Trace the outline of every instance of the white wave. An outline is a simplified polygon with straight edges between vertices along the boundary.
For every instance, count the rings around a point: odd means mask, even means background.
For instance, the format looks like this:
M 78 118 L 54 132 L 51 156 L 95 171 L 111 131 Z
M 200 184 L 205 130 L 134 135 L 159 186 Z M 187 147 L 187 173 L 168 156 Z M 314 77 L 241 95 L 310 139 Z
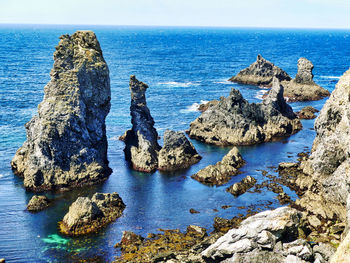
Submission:
M 259 91 L 258 91 L 255 97 L 256 98 L 262 100 L 263 100 L 263 96 L 266 94 L 267 94 L 268 91 L 266 90 L 261 90 Z
M 227 80 L 222 80 L 214 82 L 215 84 L 219 84 L 232 85 L 233 83 Z
M 0 174 L 0 179 L 4 177 L 6 175 Z
M 338 76 L 321 76 L 321 78 L 330 79 L 339 79 L 342 77 Z
M 160 85 L 164 85 L 170 87 L 184 87 L 197 86 L 201 84 L 197 82 L 178 82 L 172 81 L 170 82 L 162 82 L 158 83 Z
M 198 111 L 200 105 L 203 104 L 207 103 L 210 101 L 202 100 L 201 99 L 200 103 L 194 103 L 191 105 L 187 107 L 185 108 L 187 109 L 184 109 L 180 110 L 180 113 L 185 113 L 194 112 Z

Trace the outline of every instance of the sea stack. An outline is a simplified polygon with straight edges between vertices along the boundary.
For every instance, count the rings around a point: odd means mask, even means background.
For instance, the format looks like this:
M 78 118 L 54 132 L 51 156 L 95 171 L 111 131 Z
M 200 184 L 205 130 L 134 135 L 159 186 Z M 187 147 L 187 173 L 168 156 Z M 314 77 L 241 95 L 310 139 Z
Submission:
M 34 116 L 26 125 L 27 140 L 17 152 L 11 163 L 14 173 L 24 178 L 24 186 L 28 189 L 35 191 L 50 190 L 77 187 L 98 183 L 106 179 L 112 170 L 108 167 L 107 152 L 107 145 L 105 119 L 110 109 L 110 101 L 111 95 L 109 73 L 108 67 L 103 57 L 101 48 L 95 34 L 91 31 L 78 31 L 72 35 L 62 35 L 54 53 L 54 66 L 50 73 L 51 79 L 44 89 L 44 98 L 38 107 L 38 115 Z
M 329 91 L 323 88 L 316 84 L 313 80 L 314 75 L 312 73 L 314 66 L 311 62 L 305 58 L 300 58 L 298 61 L 298 71 L 294 80 L 289 81 L 285 81 L 281 83 L 285 88 L 284 93 L 284 97 L 289 101 L 310 101 L 319 100 L 330 95 Z
M 126 159 L 130 162 L 133 169 L 143 172 L 152 172 L 156 170 L 158 166 L 158 153 L 161 148 L 157 142 L 158 134 L 154 126 L 155 123 L 147 106 L 145 93 L 148 87 L 145 83 L 138 81 L 133 74 L 130 78 L 131 104 L 130 108 L 131 116 L 132 129 L 127 131 L 125 138 L 125 143 L 126 145 L 124 150 Z
M 262 102 L 257 104 L 246 101 L 238 90 L 232 89 L 228 98 L 222 98 L 218 104 L 209 108 L 199 116 L 196 120 L 191 123 L 189 133 L 190 137 L 206 143 L 223 146 L 226 145 L 250 145 L 270 141 L 277 137 L 288 136 L 297 132 L 303 127 L 297 118 L 292 109 L 286 102 L 283 97 L 283 87 L 277 78 L 274 78 L 272 88 L 269 94 Z
M 229 79 L 229 81 L 244 84 L 256 85 L 260 86 L 271 86 L 273 78 L 276 77 L 280 81 L 290 81 L 291 77 L 284 71 L 269 61 L 265 59 L 259 54 L 256 61 L 247 68 L 242 70 L 235 76 Z

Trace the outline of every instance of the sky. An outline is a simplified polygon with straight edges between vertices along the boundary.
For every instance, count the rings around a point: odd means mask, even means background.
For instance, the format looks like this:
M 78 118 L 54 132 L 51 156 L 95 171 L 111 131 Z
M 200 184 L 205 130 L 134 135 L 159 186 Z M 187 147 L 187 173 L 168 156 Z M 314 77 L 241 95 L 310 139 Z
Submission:
M 98 25 L 132 25 L 155 26 L 202 26 L 225 27 L 262 27 L 297 28 L 350 28 L 350 0 L 344 0 L 0 0 L 0 23 L 31 24 L 75 24 Z

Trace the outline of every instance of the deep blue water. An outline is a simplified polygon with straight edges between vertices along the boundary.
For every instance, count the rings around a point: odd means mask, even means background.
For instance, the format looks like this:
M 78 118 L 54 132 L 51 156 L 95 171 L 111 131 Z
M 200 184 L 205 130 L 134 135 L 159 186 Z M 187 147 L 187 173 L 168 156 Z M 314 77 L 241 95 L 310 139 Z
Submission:
M 194 104 L 228 95 L 231 88 L 239 89 L 250 102 L 260 102 L 261 90 L 257 87 L 234 84 L 225 81 L 230 77 L 253 62 L 259 53 L 285 70 L 293 77 L 296 73 L 298 57 L 305 56 L 315 64 L 314 74 L 316 82 L 329 90 L 333 90 L 338 79 L 350 66 L 350 31 L 257 29 L 105 27 L 83 26 L 36 26 L 0 25 L 0 258 L 4 257 L 10 262 L 74 262 L 90 256 L 99 256 L 105 260 L 112 260 L 119 252 L 112 246 L 121 239 L 122 231 L 129 230 L 141 234 L 156 232 L 158 228 L 177 228 L 184 230 L 188 224 L 198 224 L 212 230 L 213 217 L 218 216 L 229 218 L 246 211 L 238 207 L 272 202 L 271 207 L 279 207 L 274 193 L 264 191 L 260 193 L 247 193 L 237 198 L 226 192 L 224 188 L 247 175 L 255 176 L 260 182 L 264 180 L 260 170 L 266 170 L 273 174 L 271 167 L 282 161 L 296 161 L 297 153 L 310 148 L 314 137 L 313 120 L 302 121 L 304 128 L 301 132 L 281 141 L 240 148 L 242 154 L 247 163 L 242 169 L 243 173 L 235 177 L 226 185 L 219 187 L 205 186 L 190 178 L 192 174 L 210 164 L 216 163 L 230 149 L 215 147 L 192 141 L 204 159 L 186 171 L 172 174 L 144 174 L 131 171 L 124 159 L 123 150 L 124 144 L 117 139 L 130 125 L 129 107 L 130 99 L 128 84 L 130 74 L 135 74 L 138 79 L 148 84 L 147 101 L 161 136 L 166 128 L 185 131 L 200 112 L 194 110 Z M 54 206 L 37 214 L 30 214 L 24 208 L 33 194 L 25 191 L 21 179 L 12 174 L 10 162 L 16 151 L 25 140 L 24 124 L 31 119 L 43 97 L 43 89 L 48 80 L 53 61 L 52 56 L 61 34 L 72 33 L 79 29 L 93 29 L 97 35 L 110 70 L 112 94 L 112 107 L 107 119 L 107 128 L 109 144 L 109 160 L 113 173 L 106 182 L 101 185 L 59 194 L 49 194 L 56 199 Z M 115 191 L 120 194 L 127 206 L 122 217 L 97 234 L 79 238 L 68 238 L 60 235 L 57 230 L 57 222 L 61 220 L 76 197 L 91 195 L 96 191 L 109 192 Z M 291 104 L 295 111 L 307 105 L 321 109 L 326 99 L 315 102 Z M 189 214 L 190 207 L 198 210 L 201 214 Z M 222 210 L 221 205 L 233 205 L 230 209 Z M 293 192 L 285 191 L 295 197 Z

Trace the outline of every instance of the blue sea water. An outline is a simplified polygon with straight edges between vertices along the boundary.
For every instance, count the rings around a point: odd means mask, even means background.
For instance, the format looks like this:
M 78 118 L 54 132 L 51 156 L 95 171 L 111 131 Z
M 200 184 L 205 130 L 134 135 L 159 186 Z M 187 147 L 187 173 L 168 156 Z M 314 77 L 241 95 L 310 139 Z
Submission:
M 123 231 L 128 230 L 144 235 L 160 228 L 185 230 L 188 224 L 196 224 L 212 230 L 213 218 L 217 216 L 230 218 L 246 211 L 240 207 L 258 205 L 262 210 L 268 203 L 271 208 L 280 206 L 274 193 L 265 190 L 261 193 L 247 193 L 237 198 L 226 192 L 226 187 L 248 175 L 254 176 L 261 183 L 264 179 L 261 169 L 276 175 L 272 167 L 283 161 L 295 161 L 299 152 L 310 150 L 315 134 L 312 120 L 302 120 L 304 130 L 280 141 L 239 148 L 247 164 L 241 169 L 243 173 L 235 177 L 226 185 L 219 187 L 206 187 L 189 177 L 197 171 L 220 160 L 229 149 L 206 145 L 192 140 L 203 159 L 188 170 L 170 174 L 164 173 L 145 174 L 131 171 L 124 160 L 123 143 L 117 138 L 131 126 L 129 113 L 130 95 L 128 86 L 129 76 L 133 74 L 140 80 L 148 84 L 147 101 L 160 135 L 167 129 L 185 131 L 196 117 L 200 115 L 195 106 L 202 102 L 228 95 L 231 88 L 239 89 L 247 100 L 254 102 L 261 101 L 262 90 L 256 87 L 233 84 L 226 80 L 255 61 L 257 54 L 261 54 L 294 77 L 297 70 L 298 57 L 306 57 L 315 64 L 314 74 L 316 82 L 330 91 L 334 89 L 337 80 L 350 66 L 350 31 L 330 30 L 304 30 L 208 28 L 125 27 L 69 26 L 1 25 L 0 32 L 0 258 L 4 257 L 10 262 L 76 262 L 94 256 L 104 261 L 111 261 L 120 252 L 112 246 L 120 240 Z M 36 214 L 28 213 L 24 208 L 33 194 L 25 190 L 21 179 L 12 174 L 10 162 L 16 151 L 26 139 L 24 125 L 37 112 L 37 106 L 43 98 L 43 88 L 49 80 L 49 75 L 53 62 L 52 55 L 61 35 L 74 32 L 80 29 L 93 29 L 97 35 L 110 70 L 112 94 L 112 107 L 107 119 L 107 132 L 109 144 L 108 155 L 113 172 L 107 181 L 100 185 L 62 193 L 49 193 L 49 197 L 55 198 L 55 206 Z M 91 196 L 95 191 L 119 193 L 127 206 L 122 217 L 96 234 L 75 238 L 63 236 L 57 231 L 57 222 L 61 220 L 72 202 L 79 196 Z M 326 99 L 314 102 L 291 103 L 295 111 L 309 104 L 320 110 Z M 190 207 L 199 210 L 199 214 L 189 214 Z M 221 209 L 222 205 L 232 205 L 230 209 Z M 296 197 L 294 193 L 284 188 L 292 197 Z

